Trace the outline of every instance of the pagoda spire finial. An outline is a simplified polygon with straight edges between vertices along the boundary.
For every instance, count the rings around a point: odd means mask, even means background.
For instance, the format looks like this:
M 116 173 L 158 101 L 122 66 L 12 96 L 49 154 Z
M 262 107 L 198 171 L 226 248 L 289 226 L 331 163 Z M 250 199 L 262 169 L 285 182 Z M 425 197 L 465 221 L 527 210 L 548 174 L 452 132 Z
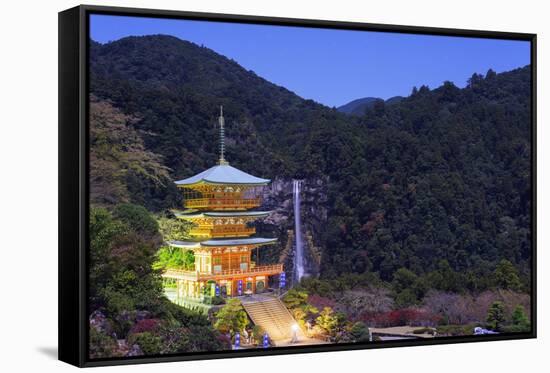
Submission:
M 222 165 L 227 165 L 228 163 L 225 159 L 224 154 L 225 156 L 225 142 L 224 144 L 225 136 L 224 127 L 223 106 L 220 106 L 219 126 L 220 134 L 220 153 L 219 164 Z

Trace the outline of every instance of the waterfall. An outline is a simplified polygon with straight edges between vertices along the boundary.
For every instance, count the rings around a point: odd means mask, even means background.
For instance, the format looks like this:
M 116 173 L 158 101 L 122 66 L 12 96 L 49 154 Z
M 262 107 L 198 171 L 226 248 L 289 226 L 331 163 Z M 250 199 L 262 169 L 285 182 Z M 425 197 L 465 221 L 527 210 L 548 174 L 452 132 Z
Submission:
M 294 206 L 295 228 L 295 242 L 294 265 L 294 280 L 297 284 L 303 276 L 305 272 L 304 267 L 304 258 L 302 237 L 301 228 L 301 217 L 300 198 L 300 194 L 301 180 L 293 180 L 293 198 Z

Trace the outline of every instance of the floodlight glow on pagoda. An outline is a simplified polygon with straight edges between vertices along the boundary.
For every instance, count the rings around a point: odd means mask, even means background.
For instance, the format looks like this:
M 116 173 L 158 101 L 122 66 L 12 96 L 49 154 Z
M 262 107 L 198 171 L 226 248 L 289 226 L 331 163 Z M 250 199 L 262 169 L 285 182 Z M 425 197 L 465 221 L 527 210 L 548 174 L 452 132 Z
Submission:
M 257 232 L 250 224 L 256 220 L 268 216 L 271 211 L 251 211 L 261 205 L 262 189 L 270 183 L 269 179 L 254 176 L 229 165 L 225 157 L 225 123 L 223 115 L 223 108 L 220 108 L 219 124 L 220 152 L 219 159 L 216 165 L 195 175 L 175 182 L 176 186 L 183 192 L 184 202 L 183 210 L 173 211 L 176 217 L 192 223 L 192 227 L 189 232 L 189 240 L 168 242 L 171 247 L 194 251 L 195 261 L 194 270 L 173 269 L 165 270 L 163 277 L 176 279 L 178 289 L 177 294 L 186 297 L 201 298 L 209 285 L 213 293 L 231 296 L 252 292 L 259 292 L 267 288 L 269 277 L 283 273 L 283 264 L 261 265 L 250 260 L 253 249 L 259 250 L 261 246 L 275 243 L 277 238 L 250 237 Z

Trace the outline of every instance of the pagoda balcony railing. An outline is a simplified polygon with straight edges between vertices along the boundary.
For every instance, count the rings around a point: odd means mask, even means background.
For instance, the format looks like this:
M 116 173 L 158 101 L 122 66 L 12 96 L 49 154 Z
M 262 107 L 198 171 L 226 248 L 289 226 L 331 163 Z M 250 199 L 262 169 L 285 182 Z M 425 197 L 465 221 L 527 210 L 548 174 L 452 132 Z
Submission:
M 212 228 L 198 228 L 190 230 L 190 235 L 195 236 L 221 237 L 230 237 L 249 236 L 255 234 L 256 230 L 254 227 L 238 226 L 229 226 L 219 226 Z
M 211 209 L 215 210 L 226 209 L 247 209 L 256 207 L 260 206 L 261 202 L 261 198 L 195 198 L 193 199 L 187 199 L 183 202 L 186 208 L 195 209 Z
M 220 279 L 226 279 L 236 277 L 248 277 L 258 275 L 273 275 L 283 273 L 283 264 L 274 264 L 272 265 L 267 265 L 255 266 L 254 268 L 250 268 L 246 270 L 234 269 L 225 270 L 209 273 L 194 271 L 174 269 L 167 269 L 162 275 L 163 277 L 168 278 L 189 280 L 200 281 L 204 281 Z

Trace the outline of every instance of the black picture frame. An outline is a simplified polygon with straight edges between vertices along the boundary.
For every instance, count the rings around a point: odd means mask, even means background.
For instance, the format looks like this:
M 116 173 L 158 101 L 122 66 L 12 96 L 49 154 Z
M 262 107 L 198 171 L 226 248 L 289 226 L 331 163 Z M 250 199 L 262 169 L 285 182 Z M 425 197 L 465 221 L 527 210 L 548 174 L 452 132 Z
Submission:
M 81 5 L 59 13 L 59 191 L 59 304 L 59 360 L 81 367 L 226 358 L 380 348 L 536 338 L 537 322 L 536 277 L 537 273 L 536 232 L 536 105 L 537 98 L 536 77 L 536 34 L 377 24 L 350 22 L 253 16 L 147 9 Z M 532 205 L 531 213 L 532 248 L 531 299 L 532 328 L 530 333 L 521 333 L 459 337 L 442 337 L 437 339 L 388 341 L 373 343 L 334 344 L 326 345 L 286 347 L 262 350 L 244 350 L 221 352 L 210 352 L 187 354 L 89 360 L 87 356 L 88 343 L 87 296 L 87 264 L 89 195 L 88 174 L 89 170 L 88 115 L 88 77 L 89 18 L 91 14 L 125 15 L 129 16 L 261 24 L 338 29 L 470 37 L 529 41 L 531 46 L 531 119 L 531 160 Z

